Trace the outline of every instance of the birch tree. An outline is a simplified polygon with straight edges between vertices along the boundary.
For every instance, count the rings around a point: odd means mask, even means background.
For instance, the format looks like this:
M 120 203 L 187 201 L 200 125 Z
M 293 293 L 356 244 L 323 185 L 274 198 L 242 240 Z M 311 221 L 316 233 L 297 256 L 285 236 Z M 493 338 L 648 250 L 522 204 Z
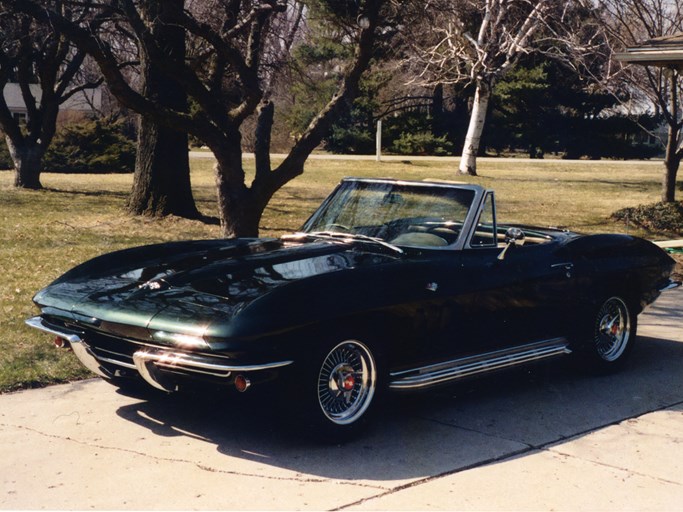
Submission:
M 479 149 L 492 90 L 496 82 L 515 66 L 521 56 L 531 51 L 536 41 L 536 37 L 544 26 L 551 5 L 558 5 L 555 0 L 437 0 L 426 4 L 426 23 L 420 33 L 411 38 L 413 42 L 413 51 L 408 61 L 417 74 L 415 81 L 424 85 L 435 84 L 469 84 L 474 88 L 470 120 L 459 166 L 460 173 L 476 175 L 476 159 Z

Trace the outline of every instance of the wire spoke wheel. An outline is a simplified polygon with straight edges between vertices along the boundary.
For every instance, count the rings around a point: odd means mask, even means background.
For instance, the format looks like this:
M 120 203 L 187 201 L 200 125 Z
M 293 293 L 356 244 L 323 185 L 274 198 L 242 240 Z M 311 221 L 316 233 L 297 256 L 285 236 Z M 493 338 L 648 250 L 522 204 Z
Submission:
M 595 340 L 595 347 L 600 358 L 607 362 L 613 362 L 618 360 L 627 348 L 631 335 L 631 321 L 628 308 L 624 301 L 617 297 L 612 297 L 605 302 L 599 310 L 596 319 Z
M 377 368 L 375 360 L 368 347 L 359 341 L 347 340 L 334 347 L 323 360 L 318 377 L 317 390 L 318 402 L 326 418 L 336 425 L 349 425 L 361 418 L 371 404 L 376 388 Z

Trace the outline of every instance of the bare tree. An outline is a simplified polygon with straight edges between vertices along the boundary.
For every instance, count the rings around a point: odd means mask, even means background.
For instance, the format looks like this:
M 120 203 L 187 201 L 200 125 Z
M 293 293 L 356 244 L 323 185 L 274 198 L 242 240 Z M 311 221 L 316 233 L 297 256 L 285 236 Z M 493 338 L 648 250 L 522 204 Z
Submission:
M 385 0 L 348 1 L 349 43 L 355 46 L 354 56 L 342 75 L 336 93 L 314 119 L 282 163 L 273 168 L 270 161 L 268 142 L 273 120 L 273 106 L 265 95 L 265 43 L 272 34 L 275 18 L 288 14 L 288 0 L 215 0 L 204 3 L 212 13 L 210 20 L 196 15 L 188 9 L 175 13 L 166 22 L 182 28 L 195 40 L 200 51 L 194 61 L 167 57 L 138 4 L 132 0 L 101 0 L 124 17 L 147 55 L 166 76 L 172 76 L 186 93 L 193 107 L 186 112 L 163 104 L 138 92 L 120 71 L 112 47 L 81 25 L 73 23 L 58 12 L 47 9 L 35 0 L 25 0 L 20 3 L 23 11 L 58 28 L 97 61 L 111 91 L 123 105 L 163 125 L 191 133 L 211 148 L 217 160 L 216 181 L 221 226 L 224 236 L 256 236 L 262 212 L 274 193 L 302 172 L 307 157 L 320 142 L 337 114 L 357 95 L 359 80 L 372 59 L 378 26 Z M 256 177 L 249 185 L 243 167 L 240 129 L 245 119 L 256 112 L 259 117 L 257 136 L 261 142 L 256 144 Z M 362 20 L 361 29 L 355 21 Z
M 0 123 L 15 169 L 14 185 L 19 188 L 42 189 L 40 178 L 43 158 L 55 134 L 59 106 L 76 95 L 98 86 L 101 82 L 99 75 L 88 75 L 82 65 L 86 57 L 86 53 L 74 47 L 60 30 L 37 22 L 29 16 L 15 13 L 0 6 L 0 31 L 3 36 L 0 40 Z M 9 82 L 18 84 L 26 111 L 25 119 L 13 116 L 3 92 Z M 65 7 L 64 3 L 58 0 L 45 2 L 49 8 L 78 24 L 88 14 L 87 9 L 70 10 Z M 100 21 L 94 20 L 90 29 L 95 29 Z
M 597 84 L 605 88 L 621 101 L 624 109 L 633 113 L 635 118 L 646 109 L 653 113 L 662 115 L 668 127 L 666 138 L 660 142 L 666 148 L 661 198 L 663 202 L 673 202 L 675 198 L 677 173 L 683 156 L 683 80 L 681 76 L 681 66 L 629 65 L 614 58 L 616 54 L 630 47 L 637 47 L 647 44 L 666 48 L 666 36 L 679 35 L 683 42 L 683 6 L 679 0 L 582 0 L 587 8 L 594 9 L 595 19 L 604 36 L 605 65 L 596 73 L 589 68 L 582 70 Z M 652 136 L 660 137 L 657 133 L 649 131 Z
M 407 61 L 415 70 L 417 76 L 414 80 L 423 84 L 472 84 L 474 91 L 470 121 L 462 153 L 459 169 L 461 173 L 476 175 L 476 161 L 491 93 L 496 82 L 515 66 L 521 56 L 531 51 L 536 43 L 536 37 L 542 30 L 551 7 L 559 3 L 555 0 L 436 0 L 426 4 L 421 3 L 425 10 L 419 32 L 412 30 L 409 37 L 413 47 Z
M 139 215 L 164 216 L 172 214 L 188 218 L 196 218 L 200 216 L 195 204 L 191 187 L 187 132 L 158 122 L 151 116 L 141 115 L 138 124 L 138 146 L 132 190 L 127 205 L 130 212 Z M 129 75 L 129 83 L 139 79 L 139 93 L 146 98 L 151 98 L 163 107 L 187 113 L 189 107 L 187 93 L 174 77 L 166 72 L 156 64 L 156 58 L 147 51 L 144 42 L 137 39 L 137 32 L 130 28 L 126 18 L 121 16 L 116 10 L 106 9 L 107 15 L 114 23 L 110 23 L 113 42 L 118 41 L 123 52 L 119 51 L 117 57 L 118 63 L 125 62 L 125 51 L 132 53 L 131 57 L 140 64 L 134 68 L 138 74 Z M 159 51 L 163 53 L 166 59 L 182 62 L 186 59 L 186 31 L 170 21 L 183 12 L 184 0 L 138 1 L 140 16 L 148 28 L 148 34 L 157 41 Z

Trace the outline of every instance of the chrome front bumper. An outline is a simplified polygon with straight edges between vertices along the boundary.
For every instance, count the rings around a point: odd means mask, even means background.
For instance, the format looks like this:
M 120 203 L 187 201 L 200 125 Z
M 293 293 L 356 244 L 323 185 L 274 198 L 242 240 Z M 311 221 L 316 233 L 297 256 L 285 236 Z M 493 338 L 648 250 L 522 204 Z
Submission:
M 82 337 L 83 333 L 74 330 L 59 326 L 55 326 L 47 322 L 42 317 L 38 316 L 27 319 L 25 323 L 29 326 L 50 334 L 54 335 L 67 341 L 76 356 L 84 366 L 94 373 L 105 378 L 112 378 L 113 374 L 107 370 L 100 364 L 88 345 L 84 341 Z
M 117 366 L 130 370 L 136 370 L 145 381 L 154 387 L 166 391 L 175 391 L 177 387 L 172 376 L 179 373 L 191 376 L 207 376 L 222 379 L 229 379 L 235 374 L 277 369 L 294 363 L 290 360 L 257 364 L 232 364 L 224 358 L 176 351 L 171 349 L 143 346 L 132 355 L 133 365 L 120 360 L 96 355 L 85 339 L 85 334 L 77 330 L 51 324 L 39 315 L 26 320 L 26 324 L 41 331 L 54 335 L 67 341 L 74 353 L 83 365 L 97 375 L 109 379 L 115 377 L 115 372 L 110 371 L 107 367 Z
M 247 373 L 275 369 L 290 365 L 294 361 L 284 361 L 254 365 L 233 365 L 217 362 L 215 358 L 194 354 L 174 352 L 170 350 L 145 348 L 138 351 L 133 355 L 136 369 L 149 384 L 159 389 L 167 391 L 175 391 L 175 385 L 165 372 L 180 372 L 192 374 L 205 375 L 227 379 L 235 373 Z

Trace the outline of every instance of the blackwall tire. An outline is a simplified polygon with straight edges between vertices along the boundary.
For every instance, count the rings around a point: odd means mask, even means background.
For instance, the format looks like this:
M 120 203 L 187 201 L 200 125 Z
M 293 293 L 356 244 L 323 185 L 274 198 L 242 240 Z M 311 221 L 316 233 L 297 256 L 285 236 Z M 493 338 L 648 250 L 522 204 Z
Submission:
M 328 345 L 310 362 L 305 381 L 301 390 L 302 395 L 300 421 L 305 431 L 317 440 L 326 443 L 336 443 L 343 442 L 355 436 L 366 427 L 377 406 L 378 397 L 382 384 L 382 363 L 378 353 L 371 345 L 352 337 L 345 337 L 343 341 Z
M 629 357 L 635 344 L 637 328 L 637 317 L 625 299 L 615 295 L 602 301 L 592 317 L 592 323 L 591 337 L 578 354 L 583 367 L 593 373 L 603 374 L 618 371 Z
M 321 363 L 318 375 L 317 394 L 318 404 L 323 414 L 332 424 L 340 426 L 350 425 L 360 420 L 372 404 L 377 385 L 377 364 L 371 351 L 366 345 L 356 340 L 347 340 L 340 343 L 330 350 Z

